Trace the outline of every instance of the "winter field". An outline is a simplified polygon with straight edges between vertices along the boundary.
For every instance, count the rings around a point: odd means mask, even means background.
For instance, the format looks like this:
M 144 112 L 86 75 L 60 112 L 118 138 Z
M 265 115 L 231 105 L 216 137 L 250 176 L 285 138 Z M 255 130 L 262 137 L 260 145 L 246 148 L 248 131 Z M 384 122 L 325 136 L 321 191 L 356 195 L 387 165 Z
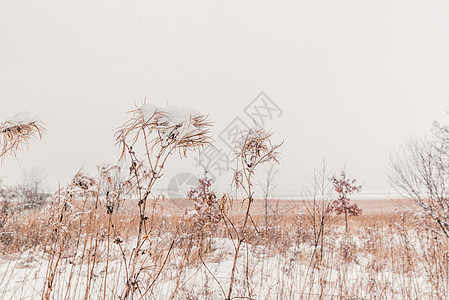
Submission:
M 313 1 L 176 1 L 0 0 L 0 300 L 362 300 L 449 300 L 449 0 Z
M 237 240 L 223 221 L 198 227 L 184 212 L 194 210 L 192 203 L 161 199 L 151 205 L 148 223 L 151 228 L 140 250 L 141 254 L 133 267 L 127 259 L 135 246 L 137 233 L 136 200 L 127 200 L 111 216 L 101 203 L 79 201 L 67 208 L 50 202 L 38 209 L 22 210 L 7 221 L 4 216 L 1 240 L 0 287 L 0 299 L 119 299 L 125 297 L 130 268 L 136 268 L 134 299 L 226 299 L 229 286 Z M 264 200 L 254 200 L 252 223 L 248 230 L 237 263 L 232 299 L 444 299 L 449 297 L 449 263 L 447 242 L 436 235 L 431 226 L 407 211 L 415 206 L 412 201 L 384 200 L 371 200 L 355 201 L 365 213 L 349 219 L 349 231 L 345 232 L 344 217 L 329 214 L 323 219 L 319 208 L 321 201 L 268 200 L 268 223 L 265 227 Z M 229 216 L 237 225 L 246 213 L 239 201 L 234 201 L 234 210 Z
M 324 163 L 320 171 L 315 171 L 308 185 L 303 188 L 301 200 L 272 200 L 274 177 L 273 166 L 279 163 L 283 143 L 272 143 L 272 133 L 258 125 L 239 132 L 234 141 L 232 177 L 228 191 L 219 195 L 207 173 L 188 191 L 185 199 L 170 199 L 152 189 L 164 174 L 165 163 L 176 153 L 182 158 L 194 151 L 200 153 L 211 146 L 210 122 L 206 116 L 196 111 L 178 107 L 159 107 L 146 103 L 130 112 L 130 117 L 114 134 L 121 153 L 118 164 L 98 166 L 96 175 L 87 174 L 80 170 L 66 186 L 61 186 L 51 195 L 43 195 L 38 178 L 30 178 L 26 184 L 8 186 L 0 180 L 0 299 L 337 299 L 447 299 L 449 295 L 449 228 L 447 186 L 449 180 L 447 127 L 439 127 L 434 142 L 412 141 L 401 155 L 391 158 L 392 173 L 390 180 L 409 200 L 368 199 L 356 201 L 361 188 L 354 179 L 348 178 L 344 169 L 337 175 L 329 174 Z M 1 159 L 15 155 L 35 136 L 41 137 L 46 129 L 36 116 L 17 115 L 0 124 Z M 263 182 L 260 176 L 263 165 L 270 167 Z M 255 198 L 256 191 L 263 194 L 264 198 Z

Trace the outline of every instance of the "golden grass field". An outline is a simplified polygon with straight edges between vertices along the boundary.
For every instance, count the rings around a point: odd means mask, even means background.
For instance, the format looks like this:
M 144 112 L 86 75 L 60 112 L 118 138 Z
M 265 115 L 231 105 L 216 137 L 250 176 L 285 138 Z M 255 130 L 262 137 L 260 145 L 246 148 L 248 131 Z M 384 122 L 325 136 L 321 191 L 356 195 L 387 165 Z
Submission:
M 419 208 L 412 199 L 384 199 L 362 200 L 355 199 L 350 201 L 355 203 L 363 210 L 363 214 L 366 215 L 393 214 L 399 212 L 404 212 L 408 210 L 415 210 Z M 289 200 L 269 199 L 268 201 L 269 211 L 269 215 L 273 214 L 273 210 L 277 209 L 279 213 L 288 215 L 300 212 L 305 212 L 314 204 L 309 200 Z M 186 210 L 192 209 L 193 203 L 187 199 L 183 198 L 184 199 L 160 199 L 157 201 L 157 205 L 161 211 L 169 214 L 175 216 L 183 215 Z M 263 216 L 265 213 L 265 199 L 255 199 L 251 208 L 251 214 L 254 216 Z M 236 205 L 235 204 L 234 209 L 244 212 L 242 206 Z

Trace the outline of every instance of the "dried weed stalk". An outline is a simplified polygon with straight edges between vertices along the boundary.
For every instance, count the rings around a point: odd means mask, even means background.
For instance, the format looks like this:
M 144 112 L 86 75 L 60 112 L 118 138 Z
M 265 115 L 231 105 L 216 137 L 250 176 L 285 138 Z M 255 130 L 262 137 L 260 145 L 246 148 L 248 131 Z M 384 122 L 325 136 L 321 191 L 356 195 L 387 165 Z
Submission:
M 266 133 L 262 127 L 254 127 L 241 133 L 241 138 L 235 141 L 234 153 L 236 154 L 237 167 L 234 174 L 233 183 L 236 189 L 242 190 L 245 196 L 246 208 L 243 220 L 238 228 L 236 223 L 231 220 L 223 209 L 225 223 L 229 222 L 237 238 L 237 244 L 233 239 L 234 249 L 234 257 L 229 286 L 227 300 L 231 300 L 238 258 L 241 247 L 245 241 L 247 236 L 247 229 L 248 223 L 251 217 L 250 212 L 251 205 L 253 201 L 253 178 L 257 167 L 262 164 L 270 162 L 278 163 L 279 155 L 278 149 L 282 144 L 272 144 L 271 139 L 272 133 Z M 248 283 L 249 296 L 251 299 L 251 291 Z M 231 239 L 233 235 L 229 232 Z M 246 269 L 248 272 L 248 265 Z M 248 276 L 246 277 L 248 281 Z
M 93 229 L 97 217 L 96 210 L 99 204 L 99 195 L 98 182 L 93 178 L 85 174 L 80 170 L 74 177 L 71 184 L 64 189 L 59 189 L 53 197 L 49 211 L 50 239 L 52 243 L 49 250 L 49 256 L 46 274 L 46 280 L 42 294 L 42 299 L 50 299 L 57 279 L 57 275 L 61 266 L 61 261 L 64 256 L 72 257 L 72 262 L 76 259 L 80 245 L 83 245 L 82 257 L 88 256 L 87 265 L 89 271 L 86 276 L 85 298 L 88 297 L 93 277 L 94 269 L 97 264 L 97 254 L 99 238 L 98 239 L 99 231 Z M 71 281 L 74 269 L 74 262 L 70 270 L 69 280 L 65 283 L 67 287 L 66 292 L 66 298 L 70 290 Z M 83 243 L 80 239 L 84 239 Z
M 199 185 L 196 187 L 191 189 L 188 194 L 189 198 L 194 204 L 194 209 L 187 212 L 186 215 L 189 220 L 193 223 L 194 227 L 200 230 L 201 234 L 207 231 L 207 227 L 211 225 L 219 222 L 222 218 L 220 202 L 216 195 L 214 191 L 211 190 L 212 183 L 212 179 L 207 177 L 199 178 Z
M 136 244 L 129 259 L 130 269 L 126 290 L 123 299 L 132 298 L 136 290 L 139 290 L 139 276 L 141 272 L 138 266 L 138 261 L 143 252 L 143 247 L 149 236 L 152 227 L 148 225 L 149 217 L 146 213 L 146 205 L 155 182 L 161 177 L 166 161 L 171 154 L 178 153 L 182 156 L 186 156 L 189 150 L 196 150 L 210 143 L 210 134 L 209 130 L 211 123 L 205 115 L 188 109 L 172 107 L 161 108 L 146 103 L 130 112 L 133 116 L 116 131 L 116 141 L 122 150 L 120 160 L 130 159 L 130 176 L 126 186 L 138 197 L 139 219 L 138 232 Z

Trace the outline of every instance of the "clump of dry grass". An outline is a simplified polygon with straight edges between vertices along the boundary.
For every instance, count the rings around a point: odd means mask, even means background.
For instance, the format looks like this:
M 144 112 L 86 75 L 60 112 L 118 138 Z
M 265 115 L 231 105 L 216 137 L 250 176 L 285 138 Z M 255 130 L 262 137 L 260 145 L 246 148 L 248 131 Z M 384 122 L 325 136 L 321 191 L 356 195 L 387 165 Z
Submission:
M 2 159 L 8 155 L 16 156 L 17 152 L 28 146 L 31 139 L 37 135 L 40 139 L 45 129 L 44 124 L 36 117 L 31 117 L 24 113 L 20 113 L 0 123 L 0 158 Z

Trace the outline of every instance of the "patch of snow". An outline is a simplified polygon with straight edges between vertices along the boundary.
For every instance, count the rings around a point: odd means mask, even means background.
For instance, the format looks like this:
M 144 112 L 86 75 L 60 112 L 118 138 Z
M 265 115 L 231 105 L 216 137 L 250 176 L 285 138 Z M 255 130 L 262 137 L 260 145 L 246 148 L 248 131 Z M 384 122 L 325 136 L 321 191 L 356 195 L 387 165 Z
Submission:
M 5 120 L 4 124 L 8 126 L 8 127 L 19 126 L 27 125 L 34 122 L 38 120 L 37 116 L 31 115 L 30 113 L 26 112 L 21 112 Z
M 159 123 L 163 126 L 167 126 L 179 125 L 188 122 L 192 119 L 204 115 L 197 111 L 192 109 L 181 107 L 175 106 L 159 107 L 155 105 L 148 103 L 144 103 L 139 109 L 144 117 L 145 121 L 147 121 L 154 117 L 156 114 L 160 114 Z
M 198 126 L 191 121 L 198 117 L 204 116 L 204 114 L 192 109 L 181 107 L 173 106 L 159 107 L 153 104 L 145 103 L 139 109 L 140 113 L 142 114 L 145 122 L 156 121 L 157 129 L 162 141 L 162 145 L 165 146 L 176 140 L 181 131 L 186 130 L 192 125 Z M 199 128 L 192 128 L 195 130 Z
M 149 120 L 154 116 L 159 109 L 156 105 L 153 105 L 149 103 L 146 103 L 139 107 L 139 109 L 143 116 L 145 121 L 147 122 Z
M 237 145 L 243 145 L 248 142 L 252 140 L 256 140 L 260 139 L 269 135 L 262 126 L 255 124 L 257 125 L 254 125 L 248 129 L 246 129 L 242 130 L 240 135 L 237 135 L 234 141 Z
M 166 113 L 166 115 L 165 119 L 162 119 L 162 122 L 166 122 L 171 124 L 174 125 L 178 125 L 182 123 L 186 123 L 190 121 L 192 119 L 198 117 L 202 115 L 201 113 L 195 110 L 181 107 L 173 106 L 167 106 L 166 108 L 162 108 L 159 110 Z

